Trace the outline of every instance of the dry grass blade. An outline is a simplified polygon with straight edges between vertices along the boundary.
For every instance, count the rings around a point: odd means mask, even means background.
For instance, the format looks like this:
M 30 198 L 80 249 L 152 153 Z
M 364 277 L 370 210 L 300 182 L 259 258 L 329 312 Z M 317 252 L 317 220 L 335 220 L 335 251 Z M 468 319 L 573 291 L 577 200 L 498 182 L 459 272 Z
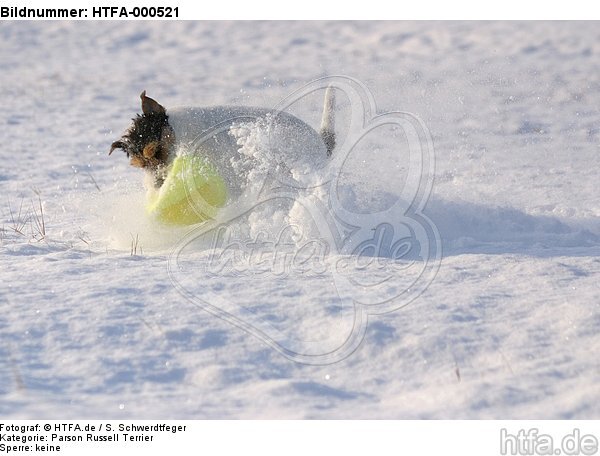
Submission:
M 131 246 L 130 256 L 133 256 L 137 255 L 138 248 L 140 248 L 140 254 L 141 252 L 141 248 L 139 245 L 139 236 L 137 233 L 135 237 L 131 234 L 132 239 Z
M 99 192 L 101 192 L 101 190 L 95 179 L 90 172 L 88 172 L 86 173 L 91 180 L 94 185 Z
M 46 235 L 46 228 L 44 212 L 40 194 L 39 190 L 33 189 L 34 193 L 38 196 L 37 204 L 32 200 L 33 217 L 32 224 L 32 230 L 33 238 L 39 240 L 45 239 Z
M 11 224 L 9 228 L 16 233 L 25 236 L 24 229 L 27 224 L 29 220 L 29 214 L 23 216 L 23 198 L 20 204 L 18 213 L 15 215 L 9 201 L 8 206 L 11 220 Z

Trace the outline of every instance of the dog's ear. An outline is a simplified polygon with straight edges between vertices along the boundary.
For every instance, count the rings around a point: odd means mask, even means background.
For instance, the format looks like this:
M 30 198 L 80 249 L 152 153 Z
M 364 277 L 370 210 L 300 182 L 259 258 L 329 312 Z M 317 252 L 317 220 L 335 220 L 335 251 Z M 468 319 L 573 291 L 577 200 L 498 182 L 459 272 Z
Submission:
M 109 154 L 110 156 L 115 149 L 120 149 L 124 150 L 127 154 L 127 156 L 129 156 L 129 152 L 127 150 L 127 144 L 121 141 L 116 141 L 111 144 L 111 148 L 109 152 Z
M 165 108 L 153 99 L 146 96 L 146 91 L 144 90 L 140 95 L 142 107 L 142 112 L 147 115 L 154 114 L 165 114 L 166 112 Z

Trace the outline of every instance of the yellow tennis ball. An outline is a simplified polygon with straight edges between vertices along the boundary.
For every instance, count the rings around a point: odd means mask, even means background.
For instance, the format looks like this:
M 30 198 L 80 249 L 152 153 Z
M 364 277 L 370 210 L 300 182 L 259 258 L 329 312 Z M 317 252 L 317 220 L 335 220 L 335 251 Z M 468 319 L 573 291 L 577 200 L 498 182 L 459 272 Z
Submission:
M 188 225 L 199 223 L 214 218 L 219 208 L 225 204 L 227 197 L 227 186 L 213 165 L 198 155 L 183 155 L 175 158 L 164 182 L 159 191 L 149 196 L 147 203 L 147 211 L 149 215 L 167 224 Z

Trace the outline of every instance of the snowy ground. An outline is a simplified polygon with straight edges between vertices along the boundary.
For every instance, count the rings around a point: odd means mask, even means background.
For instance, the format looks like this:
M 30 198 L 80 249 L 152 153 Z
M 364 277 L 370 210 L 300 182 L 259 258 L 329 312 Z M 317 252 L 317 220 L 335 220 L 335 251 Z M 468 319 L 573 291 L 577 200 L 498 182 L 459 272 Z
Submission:
M 0 153 L 0 417 L 14 418 L 600 418 L 600 197 L 598 191 L 600 159 L 600 31 L 595 23 L 282 23 L 4 22 L 0 28 L 0 88 L 4 145 Z M 167 274 L 181 233 L 156 227 L 144 219 L 142 177 L 118 153 L 108 158 L 107 151 L 139 109 L 138 95 L 143 89 L 166 106 L 232 104 L 271 106 L 312 79 L 336 73 L 358 78 L 371 90 L 380 111 L 408 110 L 424 121 L 432 135 L 436 153 L 435 184 L 425 212 L 442 235 L 443 255 L 438 274 L 420 297 L 395 312 L 371 317 L 360 347 L 344 359 L 318 366 L 293 362 L 256 333 L 273 329 L 300 351 L 335 349 L 353 322 L 344 311 L 355 290 L 335 288 L 330 276 L 292 271 L 284 277 L 262 270 L 207 274 L 207 252 L 198 246 L 182 254 L 184 282 L 199 301 L 250 310 L 257 323 L 249 332 L 211 314 L 183 296 Z M 390 153 L 391 135 L 379 149 L 365 147 L 353 157 L 355 178 L 358 169 L 365 174 L 356 184 L 364 201 L 382 205 L 381 195 L 398 194 L 399 165 Z M 321 102 L 310 98 L 293 112 L 317 126 Z M 38 224 L 37 190 L 43 204 L 45 236 Z M 139 237 L 138 255 L 131 255 L 131 235 Z M 343 257 L 332 254 L 325 258 L 329 265 Z

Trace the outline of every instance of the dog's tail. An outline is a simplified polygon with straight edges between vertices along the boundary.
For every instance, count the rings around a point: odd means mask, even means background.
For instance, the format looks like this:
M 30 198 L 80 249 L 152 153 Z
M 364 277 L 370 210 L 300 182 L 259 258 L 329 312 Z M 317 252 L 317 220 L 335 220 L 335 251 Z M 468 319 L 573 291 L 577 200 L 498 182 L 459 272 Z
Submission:
M 334 87 L 330 86 L 326 89 L 323 110 L 320 129 L 320 134 L 326 146 L 328 156 L 331 156 L 332 152 L 336 145 L 335 126 L 335 121 L 334 117 L 335 113 L 335 91 Z

